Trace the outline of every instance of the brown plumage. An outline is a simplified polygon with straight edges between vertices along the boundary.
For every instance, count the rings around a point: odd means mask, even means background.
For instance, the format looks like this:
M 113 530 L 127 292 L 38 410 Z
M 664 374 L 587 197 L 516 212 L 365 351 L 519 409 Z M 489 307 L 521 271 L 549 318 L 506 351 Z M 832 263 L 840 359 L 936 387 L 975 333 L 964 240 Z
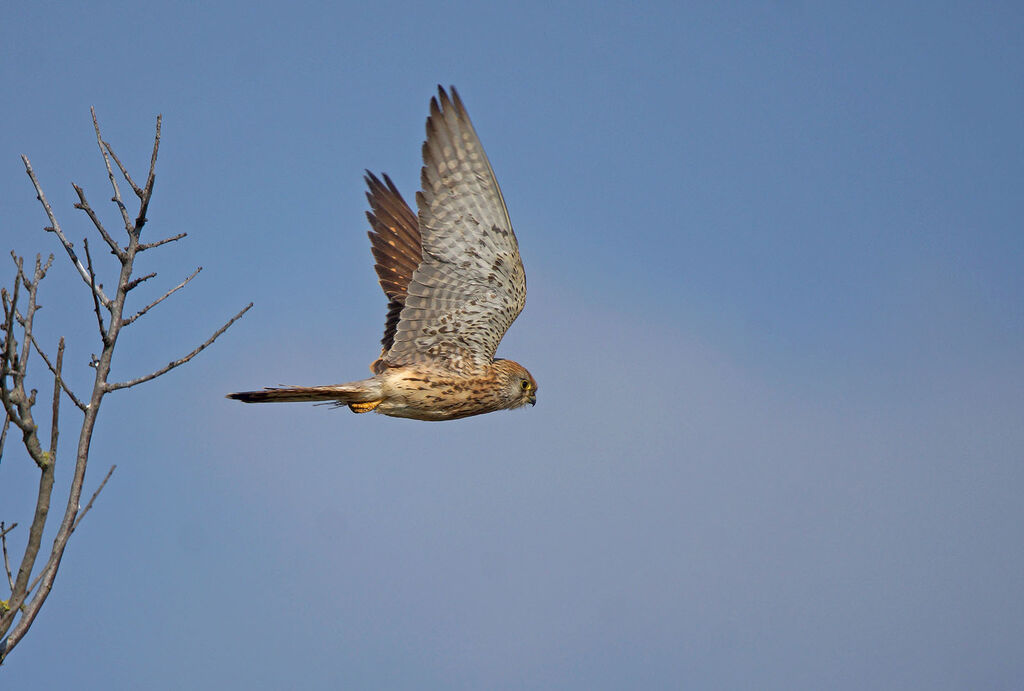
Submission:
M 228 394 L 229 398 L 250 402 L 328 401 L 347 406 L 356 413 L 373 411 L 391 416 L 427 420 L 448 420 L 536 403 L 537 383 L 528 371 L 516 362 L 493 358 L 499 341 L 525 305 L 526 283 L 517 243 L 497 181 L 457 91 L 438 88 L 438 96 L 431 100 L 421 175 L 421 191 L 416 194 L 418 214 L 414 214 L 387 175 L 381 180 L 367 170 L 369 235 L 379 281 L 389 301 L 381 354 L 371 365 L 373 378 L 331 386 L 278 388 Z
M 371 171 L 366 171 L 365 180 L 369 189 L 366 196 L 371 208 L 366 214 L 372 229 L 369 233 L 372 253 L 376 261 L 375 267 L 381 285 L 389 300 L 381 357 L 384 358 L 393 343 L 395 333 L 412 275 L 422 260 L 422 247 L 417 219 L 389 177 L 384 173 L 384 184 Z M 370 367 L 375 373 L 378 368 L 379 359 Z

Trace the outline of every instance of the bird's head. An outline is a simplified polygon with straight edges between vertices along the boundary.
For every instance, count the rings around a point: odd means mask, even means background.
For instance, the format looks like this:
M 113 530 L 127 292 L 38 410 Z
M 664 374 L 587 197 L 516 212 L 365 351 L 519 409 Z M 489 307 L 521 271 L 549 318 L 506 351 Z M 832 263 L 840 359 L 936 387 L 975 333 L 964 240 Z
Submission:
M 527 404 L 536 405 L 537 384 L 534 378 L 524 367 L 511 360 L 496 359 L 493 366 L 497 374 L 503 401 L 507 409 L 518 408 Z

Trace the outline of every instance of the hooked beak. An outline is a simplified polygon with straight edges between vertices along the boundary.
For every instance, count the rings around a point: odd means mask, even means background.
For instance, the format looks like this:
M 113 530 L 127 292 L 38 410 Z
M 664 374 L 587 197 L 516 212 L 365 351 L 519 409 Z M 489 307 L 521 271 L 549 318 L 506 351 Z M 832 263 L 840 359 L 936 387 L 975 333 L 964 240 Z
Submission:
M 532 393 L 528 399 L 528 403 L 532 406 L 536 406 L 536 395 Z

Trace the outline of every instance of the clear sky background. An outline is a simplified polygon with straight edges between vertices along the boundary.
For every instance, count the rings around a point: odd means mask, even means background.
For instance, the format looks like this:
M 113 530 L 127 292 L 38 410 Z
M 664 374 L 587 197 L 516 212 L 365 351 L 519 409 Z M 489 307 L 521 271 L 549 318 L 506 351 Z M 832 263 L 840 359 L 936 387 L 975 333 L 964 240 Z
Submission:
M 87 110 L 95 105 L 105 135 L 136 175 L 144 176 L 156 113 L 165 118 L 148 239 L 188 231 L 187 241 L 142 256 L 139 272 L 159 271 L 138 308 L 202 264 L 199 278 L 124 334 L 113 377 L 137 377 L 187 352 L 248 301 L 256 307 L 211 349 L 162 380 L 108 397 L 99 421 L 86 492 L 114 462 L 119 469 L 70 544 L 54 592 L 31 632 L 0 671 L 0 686 L 11 689 L 550 688 L 1013 689 L 1024 679 L 1024 50 L 1024 11 L 1018 3 L 614 3 L 380 3 L 17 3 L 1 21 L 0 250 L 60 252 L 17 156 L 28 154 L 71 240 L 91 234 L 69 182 L 82 184 L 97 208 L 110 196 Z M 498 351 L 528 366 L 540 384 L 537 407 L 438 425 L 303 405 L 245 406 L 223 394 L 267 385 L 335 383 L 364 377 L 377 352 L 385 309 L 365 235 L 362 169 L 389 172 L 409 199 L 418 185 L 424 119 L 437 82 L 459 87 L 504 190 L 527 270 L 530 300 Z M 62 255 L 41 291 L 40 336 L 70 339 L 64 369 L 82 391 L 96 344 L 89 295 Z M 0 465 L 0 519 L 27 523 L 36 476 L 12 439 Z M 61 487 L 66 486 L 79 415 L 65 404 Z

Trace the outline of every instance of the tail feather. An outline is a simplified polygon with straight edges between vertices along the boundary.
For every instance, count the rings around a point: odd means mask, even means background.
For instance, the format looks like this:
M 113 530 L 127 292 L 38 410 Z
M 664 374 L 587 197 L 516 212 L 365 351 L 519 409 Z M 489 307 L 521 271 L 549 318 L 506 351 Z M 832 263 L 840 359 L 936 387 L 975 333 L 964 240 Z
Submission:
M 248 403 L 333 401 L 340 404 L 363 403 L 379 400 L 379 392 L 372 391 L 373 387 L 366 387 L 359 383 L 328 386 L 273 388 L 269 388 L 259 391 L 238 392 L 227 394 L 227 398 L 238 400 Z

